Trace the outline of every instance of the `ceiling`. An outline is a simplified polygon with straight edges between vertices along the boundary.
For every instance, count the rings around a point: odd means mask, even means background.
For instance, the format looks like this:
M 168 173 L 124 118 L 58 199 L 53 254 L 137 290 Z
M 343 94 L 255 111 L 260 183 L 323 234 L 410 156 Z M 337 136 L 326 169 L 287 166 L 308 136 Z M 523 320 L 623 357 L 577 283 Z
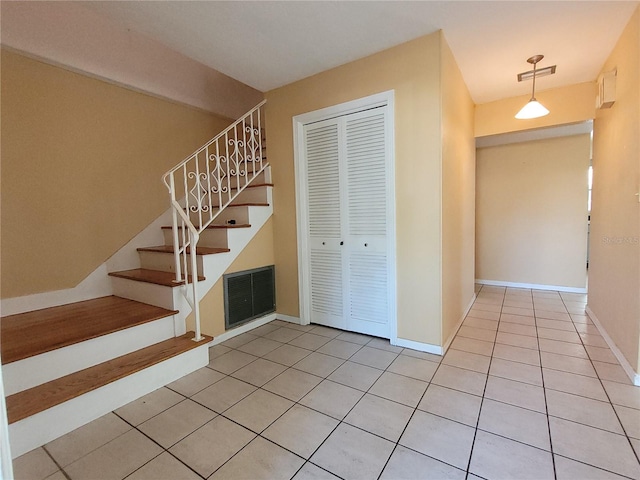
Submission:
M 638 5 L 637 1 L 602 1 L 310 1 L 100 1 L 84 2 L 85 6 L 196 60 L 261 91 L 267 91 L 441 29 L 454 55 L 476 104 L 529 93 L 531 82 L 517 83 L 516 74 L 532 68 L 525 60 L 536 53 L 546 55 L 538 67 L 557 64 L 557 74 L 539 79 L 536 86 L 540 90 L 595 80 L 626 24 Z

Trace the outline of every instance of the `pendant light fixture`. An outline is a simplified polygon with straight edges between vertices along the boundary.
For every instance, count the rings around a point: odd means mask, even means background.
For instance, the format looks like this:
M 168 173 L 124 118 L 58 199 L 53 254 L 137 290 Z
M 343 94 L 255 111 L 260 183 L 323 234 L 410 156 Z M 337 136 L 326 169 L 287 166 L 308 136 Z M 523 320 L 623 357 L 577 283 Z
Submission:
M 531 119 L 541 117 L 549 114 L 549 110 L 537 101 L 535 97 L 536 65 L 536 64 L 545 57 L 542 55 L 535 55 L 526 60 L 528 63 L 533 64 L 532 78 L 533 82 L 532 95 L 530 100 L 515 116 L 516 119 Z M 518 74 L 519 80 L 525 75 L 531 72 L 525 72 L 525 74 Z M 555 73 L 555 66 L 553 66 L 553 70 L 547 74 Z

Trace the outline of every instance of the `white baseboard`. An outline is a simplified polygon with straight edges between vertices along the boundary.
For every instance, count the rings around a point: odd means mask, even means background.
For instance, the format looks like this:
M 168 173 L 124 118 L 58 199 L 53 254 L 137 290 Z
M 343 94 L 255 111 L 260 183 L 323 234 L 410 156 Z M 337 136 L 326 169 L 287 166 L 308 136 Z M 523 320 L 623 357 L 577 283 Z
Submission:
M 452 333 L 449 337 L 445 342 L 443 346 L 443 354 L 447 352 L 458 331 L 472 307 L 477 297 L 477 293 L 476 295 L 475 291 L 472 297 L 464 312 L 458 322 Z
M 302 325 L 301 319 L 298 317 L 291 316 L 279 313 L 277 313 L 277 318 L 280 320 L 292 323 L 299 325 Z
M 391 345 L 402 347 L 433 354 L 439 355 L 443 355 L 443 348 L 440 346 L 409 340 L 400 338 L 397 338 L 395 342 Z
M 634 385 L 640 386 L 640 373 L 635 372 L 633 368 L 611 338 L 602 324 L 588 305 L 586 308 L 586 313 L 595 325 L 624 370 Z
M 243 325 L 236 327 L 231 330 L 225 332 L 215 337 L 213 341 L 209 343 L 209 346 L 213 346 L 223 342 L 241 334 L 263 325 L 272 321 L 277 318 L 277 313 L 271 313 L 257 319 L 251 321 Z
M 499 281 L 480 279 L 476 279 L 475 283 L 484 285 L 506 287 L 531 289 L 540 290 L 557 291 L 569 293 L 587 293 L 587 287 L 571 287 L 554 285 L 536 284 L 522 283 Z

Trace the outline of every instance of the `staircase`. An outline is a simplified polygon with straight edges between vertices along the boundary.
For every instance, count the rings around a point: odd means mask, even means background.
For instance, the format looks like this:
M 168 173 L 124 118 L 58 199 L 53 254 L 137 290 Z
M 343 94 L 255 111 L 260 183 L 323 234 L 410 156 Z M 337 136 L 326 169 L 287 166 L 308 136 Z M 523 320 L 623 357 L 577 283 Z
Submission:
M 213 338 L 200 332 L 198 303 L 272 214 L 270 169 L 265 160 L 261 114 L 263 102 L 165 175 L 165 182 L 170 189 L 172 225 L 161 226 L 164 244 L 136 247 L 139 263 L 131 268 L 108 273 L 114 295 L 2 317 L 0 321 L 2 364 L 12 456 L 17 457 L 115 409 L 208 364 L 208 347 Z M 194 331 L 186 332 L 186 320 L 189 313 L 194 315 Z

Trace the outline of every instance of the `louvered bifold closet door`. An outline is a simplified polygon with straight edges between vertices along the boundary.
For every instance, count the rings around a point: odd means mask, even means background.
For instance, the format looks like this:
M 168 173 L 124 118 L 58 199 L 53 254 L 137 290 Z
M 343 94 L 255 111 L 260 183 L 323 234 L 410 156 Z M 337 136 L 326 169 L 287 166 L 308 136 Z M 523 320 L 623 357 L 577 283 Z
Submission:
M 347 234 L 345 254 L 348 274 L 347 305 L 347 328 L 354 331 L 389 338 L 390 304 L 389 292 L 388 225 L 388 171 L 389 167 L 386 139 L 386 108 L 377 108 L 344 117 L 346 183 L 344 196 Z
M 304 126 L 307 188 L 309 257 L 311 322 L 339 328 L 346 328 L 344 312 L 344 289 L 342 245 L 342 223 L 340 178 L 341 136 L 339 120 L 333 119 Z

